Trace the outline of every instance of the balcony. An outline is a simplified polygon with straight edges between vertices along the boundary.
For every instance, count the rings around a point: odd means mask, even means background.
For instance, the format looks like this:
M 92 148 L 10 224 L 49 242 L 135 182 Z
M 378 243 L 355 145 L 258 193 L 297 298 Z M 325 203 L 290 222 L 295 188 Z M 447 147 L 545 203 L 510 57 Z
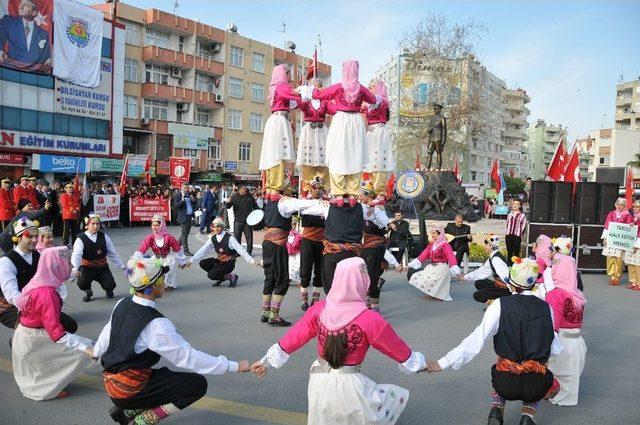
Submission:
M 166 66 L 167 65 L 187 69 L 191 69 L 194 64 L 194 56 L 189 54 L 155 46 L 144 46 L 142 52 L 142 58 L 144 62 L 149 63 Z
M 225 32 L 222 30 L 199 22 L 195 22 L 196 28 L 196 36 L 201 37 L 213 42 L 217 42 L 218 43 L 223 44 L 225 39 Z
M 193 95 L 193 102 L 202 107 L 211 109 L 215 109 L 222 108 L 223 105 L 222 100 L 222 96 L 219 94 L 213 93 L 194 90 Z
M 184 18 L 156 9 L 149 9 L 145 11 L 145 19 L 146 25 L 153 27 L 157 27 L 160 29 L 168 30 L 170 32 L 182 35 L 190 35 L 195 32 L 196 22 L 192 20 Z
M 155 83 L 144 83 L 142 86 L 142 97 L 148 99 L 165 100 L 175 102 L 193 102 L 194 95 L 193 94 L 193 90 L 182 87 L 166 85 Z
M 616 99 L 616 106 L 622 106 L 631 105 L 632 101 L 632 96 L 618 96 Z
M 520 130 L 505 130 L 502 135 L 506 138 L 520 139 L 522 140 L 527 139 L 527 136 L 525 132 Z
M 224 64 L 220 62 L 205 58 L 200 56 L 196 56 L 194 60 L 195 64 L 196 70 L 203 73 L 216 76 L 220 76 L 224 75 Z
M 631 121 L 635 116 L 636 115 L 634 111 L 626 111 L 628 112 L 622 111 L 616 111 L 615 120 L 618 121 Z

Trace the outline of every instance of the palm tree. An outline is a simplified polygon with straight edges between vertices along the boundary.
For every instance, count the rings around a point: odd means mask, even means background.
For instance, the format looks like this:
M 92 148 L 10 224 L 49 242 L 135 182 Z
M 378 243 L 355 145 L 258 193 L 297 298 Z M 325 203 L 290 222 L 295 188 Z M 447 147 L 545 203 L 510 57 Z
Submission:
M 627 165 L 633 167 L 631 168 L 635 168 L 640 169 L 640 153 L 636 153 L 633 160 L 628 162 Z

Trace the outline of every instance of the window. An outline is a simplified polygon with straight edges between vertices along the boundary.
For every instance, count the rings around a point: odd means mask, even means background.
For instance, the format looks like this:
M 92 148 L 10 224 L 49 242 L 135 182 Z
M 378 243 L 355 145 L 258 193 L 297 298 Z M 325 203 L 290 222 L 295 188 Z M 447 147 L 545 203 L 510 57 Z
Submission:
M 96 124 L 97 124 L 95 119 L 86 117 L 83 117 L 82 120 L 83 120 L 82 124 L 83 128 L 83 137 L 94 139 L 96 138 Z
M 195 149 L 183 149 L 183 156 L 188 157 L 195 158 L 199 158 L 199 150 Z
M 139 82 L 138 75 L 138 61 L 134 59 L 125 58 L 124 69 L 124 73 L 125 81 L 135 82 Z
M 178 47 L 178 52 L 183 52 L 184 50 L 185 37 L 183 36 L 179 36 Z
M 298 71 L 297 76 L 298 80 L 302 80 L 304 79 L 303 76 L 304 74 L 303 67 L 302 65 L 298 65 L 297 69 Z
M 37 132 L 38 118 L 38 113 L 34 110 L 22 109 L 20 112 L 20 126 L 22 131 Z
M 137 112 L 137 98 L 134 96 L 124 95 L 124 118 L 135 119 L 138 117 Z
M 140 41 L 141 25 L 137 23 L 128 21 L 125 24 L 125 43 L 136 46 L 140 46 Z
M 147 118 L 152 119 L 167 120 L 168 106 L 168 102 L 156 100 L 144 99 L 144 117 Z
M 74 137 L 82 137 L 83 135 L 83 118 L 78 116 L 69 116 L 69 127 L 68 135 Z
M 243 67 L 244 55 L 244 49 L 235 46 L 231 46 L 230 52 L 231 54 L 231 65 L 238 67 Z
M 229 96 L 232 97 L 242 99 L 243 97 L 243 80 L 238 78 L 230 77 L 229 80 Z
M 168 48 L 169 44 L 170 34 L 165 32 L 150 28 L 146 27 L 145 45 L 151 45 L 163 48 Z
M 249 143 L 244 142 L 240 142 L 239 145 L 239 161 L 249 162 L 250 158 L 251 144 Z
M 229 109 L 229 113 L 228 111 L 229 117 L 229 129 L 234 130 L 241 130 L 242 128 L 242 112 L 239 110 Z
M 109 121 L 103 120 L 96 120 L 96 138 L 99 139 L 109 139 Z
M 252 95 L 250 99 L 254 102 L 264 103 L 264 94 L 265 90 L 264 85 L 255 83 L 252 83 L 251 88 Z
M 168 67 L 164 67 L 156 65 L 150 64 L 145 64 L 146 76 L 145 81 L 150 82 L 167 85 L 168 81 L 168 71 L 169 73 Z
M 219 140 L 215 140 L 211 139 L 209 142 L 208 155 L 209 159 L 218 160 L 222 159 L 221 158 L 221 141 Z
M 260 114 L 255 113 L 251 113 L 250 118 L 250 130 L 253 132 L 260 133 L 262 132 L 262 128 L 263 116 Z
M 68 127 L 69 123 L 68 116 L 60 114 L 54 114 L 54 135 L 68 135 L 69 133 Z
M 604 157 L 600 157 L 599 159 L 599 163 L 602 165 L 603 164 L 605 164 L 605 159 Z
M 214 77 L 202 74 L 196 73 L 195 82 L 195 90 L 211 93 L 213 93 L 215 88 L 215 81 Z
M 196 120 L 198 124 L 203 125 L 209 125 L 209 111 L 199 111 L 201 110 L 197 111 L 197 115 Z
M 111 52 L 111 40 L 105 37 L 102 38 L 101 52 L 101 56 L 106 58 L 110 58 L 112 57 Z
M 476 171 L 471 171 L 471 179 L 472 181 L 476 181 L 477 174 Z
M 48 112 L 44 112 L 38 111 L 38 132 L 46 134 L 53 134 L 53 114 Z
M 263 54 L 255 53 L 255 51 L 252 55 L 252 65 L 253 71 L 264 73 L 265 69 L 265 57 Z

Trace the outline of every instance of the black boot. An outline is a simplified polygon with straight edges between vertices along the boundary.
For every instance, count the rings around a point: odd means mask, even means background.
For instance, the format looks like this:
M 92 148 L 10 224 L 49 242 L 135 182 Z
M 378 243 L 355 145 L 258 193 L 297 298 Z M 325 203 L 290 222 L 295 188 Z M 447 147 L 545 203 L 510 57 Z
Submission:
M 497 407 L 492 407 L 488 418 L 487 425 L 503 425 L 503 408 Z
M 381 278 L 379 278 L 377 286 L 380 291 L 382 287 L 385 283 L 386 282 L 385 279 Z
M 118 407 L 114 405 L 110 408 L 109 413 L 114 422 L 120 423 L 118 424 L 122 425 L 127 425 L 129 424 L 129 420 L 126 416 L 123 410 Z
M 217 280 L 213 281 L 213 282 L 211 286 L 213 287 L 217 287 L 221 285 L 222 281 L 218 280 Z
M 106 298 L 113 298 L 114 296 L 114 292 L 113 290 L 109 290 L 107 291 L 106 292 Z
M 288 321 L 279 316 L 278 317 L 269 319 L 268 322 L 270 325 L 278 327 L 287 327 L 291 325 L 291 322 Z
M 84 302 L 90 302 L 93 295 L 93 294 L 92 290 L 87 290 L 86 292 L 85 290 L 85 295 L 82 300 Z
M 522 415 L 519 425 L 536 425 L 535 421 L 529 416 L 527 415 Z
M 238 279 L 238 275 L 231 273 L 227 276 L 229 276 L 229 287 L 236 287 Z

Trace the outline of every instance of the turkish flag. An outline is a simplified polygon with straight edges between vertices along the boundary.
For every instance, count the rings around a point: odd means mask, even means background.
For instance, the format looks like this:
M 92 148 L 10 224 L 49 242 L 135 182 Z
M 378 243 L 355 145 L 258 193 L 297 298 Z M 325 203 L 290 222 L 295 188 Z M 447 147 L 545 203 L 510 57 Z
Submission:
M 502 186 L 500 172 L 498 162 L 497 160 L 494 160 L 490 174 L 491 178 L 495 184 L 495 187 L 496 193 L 500 193 L 500 191 Z
M 456 159 L 454 166 L 453 172 L 455 176 L 457 182 L 460 183 L 462 182 L 462 178 L 461 180 L 460 175 L 458 159 Z
M 313 78 L 314 78 L 318 75 L 317 70 L 318 66 L 317 53 L 317 49 L 318 48 L 314 49 L 313 59 L 311 63 L 307 66 L 307 69 L 306 80 L 309 81 Z
M 580 171 L 579 166 L 579 160 L 577 146 L 574 147 L 568 161 L 565 169 L 563 173 L 564 181 L 567 182 L 571 182 L 575 183 L 581 181 Z
M 546 174 L 551 180 L 556 181 L 564 181 L 564 173 L 566 168 L 567 160 L 567 153 L 564 142 L 564 135 L 559 142 Z
M 630 208 L 632 206 L 634 199 L 633 176 L 632 168 L 628 166 L 627 173 L 625 184 L 625 197 L 627 204 L 627 208 Z
M 422 165 L 420 161 L 419 153 L 419 149 L 417 147 L 416 152 L 416 157 L 415 170 L 417 171 L 422 169 Z
M 387 198 L 389 199 L 392 197 L 394 189 L 396 178 L 395 173 L 392 173 L 390 177 L 387 182 L 386 189 Z

